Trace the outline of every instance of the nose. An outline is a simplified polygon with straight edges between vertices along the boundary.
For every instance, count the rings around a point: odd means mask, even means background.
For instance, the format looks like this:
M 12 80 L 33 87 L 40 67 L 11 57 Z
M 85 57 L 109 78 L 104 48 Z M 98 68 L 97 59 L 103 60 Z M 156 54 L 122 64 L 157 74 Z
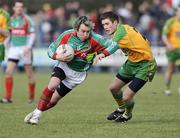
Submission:
M 104 25 L 104 29 L 107 29 L 108 28 L 107 25 Z
M 89 35 L 89 33 L 85 32 L 84 35 L 86 37 L 90 36 Z

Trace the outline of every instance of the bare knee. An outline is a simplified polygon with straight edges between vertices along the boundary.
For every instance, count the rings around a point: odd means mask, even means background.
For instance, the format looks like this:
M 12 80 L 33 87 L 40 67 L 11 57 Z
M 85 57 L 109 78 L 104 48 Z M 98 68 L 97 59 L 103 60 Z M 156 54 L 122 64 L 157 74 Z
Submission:
M 6 78 L 12 77 L 13 75 L 12 71 L 7 70 L 6 73 Z
M 119 92 L 120 88 L 116 87 L 115 85 L 111 84 L 109 87 L 109 89 L 111 92 L 112 93 Z
M 169 63 L 167 69 L 167 73 L 168 71 L 171 75 L 174 71 L 174 63 Z
M 54 91 L 55 91 L 55 90 L 57 86 L 48 85 L 48 89 Z
M 30 75 L 27 75 L 29 82 L 34 82 L 34 77 L 31 73 Z
M 55 90 L 58 86 L 60 83 L 58 80 L 57 82 L 53 82 L 55 83 L 51 82 L 48 84 L 48 89 L 51 90 Z
M 112 93 L 116 93 L 120 91 L 121 89 L 125 84 L 123 81 L 117 78 L 115 78 L 111 84 L 110 83 L 109 89 L 111 92 Z
M 174 71 L 174 69 L 170 68 L 168 70 L 167 68 L 167 73 L 172 74 Z

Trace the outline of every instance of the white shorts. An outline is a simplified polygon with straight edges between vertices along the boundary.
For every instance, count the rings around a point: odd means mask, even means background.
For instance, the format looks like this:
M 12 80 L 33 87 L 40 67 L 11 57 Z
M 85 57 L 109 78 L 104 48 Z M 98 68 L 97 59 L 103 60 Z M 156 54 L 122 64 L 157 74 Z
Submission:
M 76 87 L 76 86 L 80 84 L 86 79 L 87 73 L 85 72 L 78 72 L 73 70 L 69 68 L 67 64 L 64 62 L 59 62 L 54 66 L 57 67 L 61 68 L 64 72 L 66 76 L 66 77 L 62 82 L 64 85 L 70 89 L 72 89 Z
M 32 52 L 27 53 L 29 54 L 24 55 L 24 49 L 27 47 L 23 46 L 20 46 L 22 47 L 10 47 L 10 49 L 8 51 L 8 59 L 10 59 L 21 60 L 23 64 L 31 64 L 32 62 Z

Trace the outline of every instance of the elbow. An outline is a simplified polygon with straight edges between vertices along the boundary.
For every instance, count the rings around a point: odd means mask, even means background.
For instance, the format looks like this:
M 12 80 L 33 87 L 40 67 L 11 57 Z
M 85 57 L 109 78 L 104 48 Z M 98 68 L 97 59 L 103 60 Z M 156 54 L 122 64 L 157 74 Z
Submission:
M 167 39 L 168 38 L 164 35 L 162 35 L 161 39 L 164 43 Z
M 48 52 L 47 50 L 47 54 L 50 59 L 51 57 L 49 50 Z

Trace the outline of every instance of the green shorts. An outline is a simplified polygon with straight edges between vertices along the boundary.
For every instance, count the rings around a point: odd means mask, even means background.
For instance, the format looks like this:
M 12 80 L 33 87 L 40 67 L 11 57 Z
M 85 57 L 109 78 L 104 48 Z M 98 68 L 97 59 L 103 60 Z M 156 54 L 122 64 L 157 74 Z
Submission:
M 153 78 L 157 69 L 157 65 L 155 60 L 149 61 L 142 61 L 135 63 L 136 62 L 132 62 L 128 60 L 120 67 L 120 68 L 118 73 L 122 76 L 129 79 L 137 78 L 141 79 L 145 81 L 152 81 Z
M 168 61 L 173 62 L 174 62 L 179 59 L 180 59 L 180 48 L 178 48 L 174 51 L 170 51 L 166 52 L 166 54 Z
M 0 62 L 4 60 L 5 54 L 5 49 L 4 44 L 0 44 Z

